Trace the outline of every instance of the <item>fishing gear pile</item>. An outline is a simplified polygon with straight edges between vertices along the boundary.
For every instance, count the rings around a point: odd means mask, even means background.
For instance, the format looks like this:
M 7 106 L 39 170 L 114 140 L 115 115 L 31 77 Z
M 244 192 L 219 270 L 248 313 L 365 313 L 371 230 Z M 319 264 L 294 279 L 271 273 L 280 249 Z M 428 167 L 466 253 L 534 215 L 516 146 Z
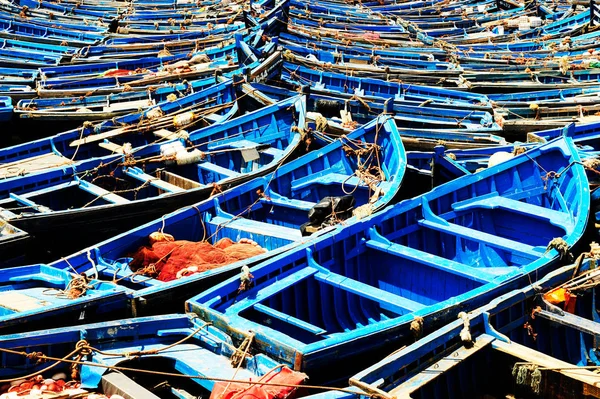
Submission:
M 251 239 L 240 239 L 237 243 L 228 238 L 224 238 L 213 244 L 206 241 L 195 242 L 183 240 L 175 240 L 172 235 L 161 233 L 154 233 L 149 236 L 150 246 L 142 246 L 134 254 L 129 266 L 133 272 L 155 278 L 161 281 L 170 281 L 224 266 L 265 253 L 267 251 Z

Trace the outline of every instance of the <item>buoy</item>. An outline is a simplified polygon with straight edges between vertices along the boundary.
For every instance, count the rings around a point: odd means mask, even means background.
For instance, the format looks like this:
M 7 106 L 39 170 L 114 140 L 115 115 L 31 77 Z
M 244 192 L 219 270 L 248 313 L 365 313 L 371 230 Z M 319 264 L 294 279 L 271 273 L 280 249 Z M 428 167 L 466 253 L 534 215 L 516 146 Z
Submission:
M 488 168 L 499 164 L 513 158 L 515 156 L 512 154 L 504 151 L 500 151 L 495 153 L 489 158 L 488 164 Z
M 176 127 L 181 127 L 189 124 L 195 120 L 195 113 L 191 111 L 185 113 L 173 116 L 173 125 Z
M 176 161 L 177 165 L 181 165 L 192 164 L 202 161 L 205 157 L 204 153 L 199 150 L 195 149 L 190 152 L 178 152 L 176 155 Z

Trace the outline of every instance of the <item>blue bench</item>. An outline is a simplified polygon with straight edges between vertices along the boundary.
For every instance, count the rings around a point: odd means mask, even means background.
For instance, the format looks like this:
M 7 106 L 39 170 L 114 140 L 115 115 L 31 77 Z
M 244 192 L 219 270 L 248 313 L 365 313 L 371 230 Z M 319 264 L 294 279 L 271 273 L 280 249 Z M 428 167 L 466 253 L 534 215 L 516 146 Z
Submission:
M 95 185 L 83 180 L 78 180 L 78 184 L 81 189 L 92 194 L 102 198 L 103 199 L 114 204 L 125 204 L 130 202 L 129 200 Z
M 381 304 L 386 308 L 400 315 L 403 315 L 409 312 L 414 312 L 423 309 L 425 305 L 375 287 L 352 279 L 345 276 L 330 272 L 320 272 L 315 275 L 315 279 L 319 281 L 333 286 L 357 295 L 361 297 L 367 298 Z
M 493 280 L 497 276 L 487 271 L 485 268 L 476 268 L 439 256 L 391 242 L 377 233 L 371 233 L 371 239 L 366 242 L 366 247 L 389 253 L 396 256 L 430 267 L 485 284 Z
M 492 209 L 501 208 L 516 213 L 536 218 L 544 219 L 548 220 L 551 224 L 569 229 L 574 223 L 569 213 L 540 206 L 500 196 L 496 195 L 478 197 L 458 202 L 452 205 L 453 210 L 457 212 L 464 211 L 468 211 L 479 208 L 488 209 Z
M 203 162 L 198 164 L 198 168 L 215 173 L 226 178 L 239 177 L 241 173 L 234 171 L 228 169 L 212 163 L 208 162 Z
M 156 177 L 154 177 L 143 172 L 140 168 L 136 167 L 131 167 L 126 169 L 124 173 L 129 176 L 143 182 L 149 182 L 153 186 L 167 192 L 172 193 L 177 193 L 186 191 L 186 190 L 172 184 L 164 181 Z
M 242 218 L 231 219 L 226 217 L 216 216 L 211 219 L 210 223 L 219 225 L 226 226 L 250 233 L 265 236 L 271 236 L 288 240 L 302 240 L 301 230 L 293 228 Z

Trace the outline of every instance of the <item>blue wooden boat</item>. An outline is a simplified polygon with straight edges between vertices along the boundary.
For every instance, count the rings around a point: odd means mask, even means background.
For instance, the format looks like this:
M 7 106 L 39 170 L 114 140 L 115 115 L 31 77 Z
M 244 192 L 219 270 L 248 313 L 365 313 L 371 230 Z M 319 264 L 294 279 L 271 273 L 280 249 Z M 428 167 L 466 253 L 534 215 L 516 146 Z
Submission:
M 6 179 L 0 182 L 0 202 L 5 220 L 35 237 L 42 247 L 69 248 L 73 251 L 126 230 L 178 208 L 198 202 L 214 194 L 253 178 L 273 171 L 280 163 L 289 157 L 301 143 L 301 132 L 299 128 L 305 124 L 302 96 L 298 96 L 227 121 L 194 131 L 184 137 L 163 139 L 134 150 L 123 149 L 123 154 L 96 158 L 23 176 Z M 56 231 L 64 230 L 71 238 L 57 241 Z
M 93 32 L 85 32 L 40 26 L 26 22 L 9 21 L 0 19 L 0 28 L 1 30 L 0 37 L 5 37 L 13 39 L 17 37 L 23 40 L 35 41 L 39 43 L 46 43 L 59 45 L 64 42 L 69 46 L 82 46 L 97 43 L 103 40 L 103 35 Z
M 184 60 L 188 61 L 192 57 L 185 54 L 179 54 L 162 57 L 152 57 L 111 62 L 107 62 L 61 66 L 40 68 L 40 72 L 43 80 L 54 81 L 61 79 L 69 80 L 73 79 L 95 77 L 101 76 L 108 71 L 118 70 L 132 74 L 138 74 L 150 72 L 155 72 L 173 63 Z
M 597 375 L 589 366 L 600 366 L 594 343 L 600 329 L 595 303 L 597 271 L 589 271 L 569 282 L 577 266 L 571 265 L 551 273 L 531 286 L 507 294 L 451 323 L 367 369 L 350 379 L 350 383 L 359 392 L 366 392 L 386 398 L 399 397 L 425 398 L 480 397 L 486 394 L 496 396 L 511 394 L 520 397 L 556 397 L 568 385 L 570 397 L 583 397 L 596 389 Z M 546 298 L 556 299 L 560 307 L 549 302 Z M 569 306 L 560 301 L 566 298 L 572 302 Z M 573 313 L 563 310 L 562 306 L 568 306 Z
M 552 90 L 525 92 L 489 94 L 488 98 L 500 107 L 507 107 L 528 106 L 532 103 L 548 106 L 554 105 L 559 106 L 570 103 L 583 104 L 591 102 L 596 103 L 600 88 L 589 87 L 583 88 L 575 88 L 564 90 Z
M 414 103 L 406 106 L 406 102 L 386 101 L 382 103 L 380 98 L 363 98 L 341 94 L 320 94 L 318 90 L 308 90 L 304 87 L 303 92 L 308 93 L 307 100 L 308 120 L 315 123 L 318 119 L 325 126 L 320 128 L 330 134 L 341 136 L 351 132 L 353 123 L 367 123 L 380 113 L 392 114 L 400 131 L 403 143 L 408 148 L 415 150 L 431 149 L 442 143 L 449 148 L 473 148 L 497 146 L 506 144 L 505 139 L 495 134 L 501 129 L 493 120 L 491 114 L 482 111 L 440 108 L 436 107 L 419 106 Z M 256 83 L 251 83 L 252 87 L 273 98 L 286 98 L 293 96 L 296 92 L 278 87 Z M 351 122 L 344 122 L 344 114 L 351 117 Z M 459 115 L 465 118 L 464 122 L 456 123 Z
M 111 303 L 119 300 L 123 301 L 126 297 L 126 290 L 109 282 L 101 281 L 93 278 L 86 280 L 70 271 L 61 270 L 45 265 L 32 265 L 4 269 L 0 276 L 0 318 L 3 331 L 10 331 L 10 329 L 23 329 L 24 323 L 40 326 L 39 321 L 45 319 L 49 326 L 58 326 L 67 323 L 73 323 L 80 319 L 85 319 L 85 312 L 89 311 L 92 315 L 99 307 L 111 309 Z
M 552 140 L 562 135 L 567 130 L 574 140 L 577 145 L 581 147 L 585 146 L 589 146 L 588 152 L 596 152 L 600 151 L 600 143 L 599 139 L 600 131 L 600 122 L 597 122 L 577 124 L 572 123 L 562 128 L 558 128 L 532 132 L 527 135 L 527 141 L 542 143 Z
M 215 84 L 215 78 L 207 78 L 165 87 L 160 87 L 150 92 L 135 91 L 93 96 L 25 99 L 19 101 L 13 111 L 22 119 L 49 120 L 90 121 L 110 119 L 116 117 L 147 109 L 165 101 L 169 95 L 179 97 L 185 93 L 192 93 L 204 90 Z
M 164 86 L 174 83 L 180 83 L 184 80 L 188 81 L 193 80 L 206 78 L 217 75 L 221 73 L 233 72 L 240 67 L 234 63 L 230 63 L 224 60 L 219 60 L 202 65 L 202 69 L 181 73 L 164 73 L 160 70 L 157 74 L 151 73 L 139 75 L 131 75 L 119 77 L 111 76 L 93 78 L 55 79 L 50 79 L 38 82 L 38 88 L 33 93 L 40 97 L 52 97 L 83 96 L 95 94 L 98 95 L 118 93 L 126 91 L 144 91 L 151 90 L 156 87 Z
M 134 87 L 129 91 L 103 95 L 91 95 L 77 96 L 28 99 L 20 100 L 15 110 L 20 118 L 44 120 L 56 120 L 67 119 L 73 121 L 87 121 L 109 119 L 113 117 L 148 108 L 175 96 L 180 97 L 207 88 L 215 83 L 214 77 L 181 82 L 180 83 L 154 86 L 142 91 L 143 87 Z M 263 56 L 270 51 L 267 47 L 257 50 L 255 45 L 261 45 L 261 41 L 254 40 L 252 35 L 245 37 L 235 45 L 216 48 L 217 51 L 231 51 L 235 48 L 241 58 L 249 60 L 248 68 L 262 66 L 258 61 L 251 62 L 255 59 L 254 52 L 260 52 Z M 38 91 L 42 96 L 56 95 L 56 91 L 43 89 Z M 223 74 L 224 77 L 230 77 L 241 72 L 241 68 Z M 260 29 L 256 33 L 264 32 L 265 27 Z M 247 41 L 251 43 L 252 47 L 245 43 Z M 209 52 L 216 49 L 210 48 Z
M 102 157 L 121 152 L 118 147 L 128 143 L 134 148 L 169 138 L 168 129 L 172 129 L 172 134 L 176 134 L 178 130 L 189 129 L 229 119 L 238 113 L 237 94 L 231 79 L 173 101 L 166 100 L 140 113 L 136 112 L 96 124 L 87 124 L 79 128 L 50 137 L 6 148 L 0 150 L 2 177 L 9 177 L 20 174 L 26 174 L 54 167 L 60 167 L 95 157 Z M 189 118 L 188 122 L 180 126 L 173 118 L 177 115 L 184 115 L 177 118 Z M 166 129 L 162 133 L 154 134 L 161 129 Z
M 293 385 L 301 385 L 308 376 L 294 372 L 261 354 L 245 354 L 243 348 L 237 349 L 227 335 L 190 315 L 171 314 L 163 316 L 140 318 L 84 325 L 68 328 L 47 329 L 23 334 L 5 335 L 0 339 L 0 350 L 4 366 L 0 374 L 2 380 L 17 380 L 28 375 L 37 373 L 46 380 L 56 375 L 55 383 L 62 377 L 62 383 L 74 380 L 68 387 L 72 390 L 55 389 L 55 393 L 67 395 L 78 393 L 77 397 L 86 397 L 93 392 L 130 397 L 153 399 L 161 397 L 215 397 L 245 394 L 263 395 L 267 397 L 285 397 L 297 390 Z M 42 356 L 55 357 L 85 363 L 71 368 L 70 363 L 62 362 L 49 369 L 46 365 L 34 362 L 22 354 L 35 352 Z M 248 384 L 249 381 L 277 384 L 292 384 L 291 388 Z M 226 383 L 229 379 L 240 383 Z
M 446 80 L 450 83 L 458 80 L 462 72 L 458 70 L 447 70 L 443 71 L 435 70 L 415 70 L 410 68 L 388 67 L 383 68 L 365 64 L 349 63 L 343 65 L 333 64 L 311 59 L 296 55 L 287 51 L 284 55 L 286 59 L 293 63 L 302 65 L 315 70 L 326 71 L 331 71 L 336 73 L 351 74 L 357 77 L 377 78 L 386 80 L 397 79 L 401 80 L 402 82 L 428 85 L 434 85 L 442 79 Z
M 385 100 L 392 98 L 396 101 L 410 101 L 419 105 L 425 102 L 432 105 L 445 106 L 475 110 L 491 110 L 491 101 L 484 95 L 439 87 L 409 84 L 368 78 L 359 78 L 340 73 L 335 73 L 327 71 L 318 71 L 284 61 L 281 67 L 281 81 L 299 86 L 309 85 L 315 92 L 326 92 L 337 95 L 345 94 L 350 95 L 356 95 L 362 98 L 378 97 Z
M 252 330 L 255 348 L 290 366 L 324 378 L 345 375 L 356 365 L 351 359 L 374 357 L 391 348 L 387 344 L 411 337 L 411 323 L 417 335 L 423 329 L 433 329 L 461 311 L 481 306 L 497 295 L 528 283 L 530 273 L 546 273 L 559 259 L 559 253 L 548 244 L 555 238 L 562 237 L 569 248 L 581 238 L 586 227 L 590 204 L 587 177 L 571 138 L 561 138 L 477 174 L 462 177 L 422 195 L 390 207 L 379 213 L 252 268 L 253 285 L 246 290 L 239 290 L 239 279 L 230 279 L 187 301 L 187 309 L 231 334 L 235 340 L 244 340 Z
M 55 262 L 50 266 L 64 270 L 93 275 L 97 272 L 101 281 L 115 281 L 128 290 L 128 300 L 120 303 L 121 308 L 127 308 L 132 315 L 145 315 L 168 312 L 194 294 L 208 289 L 227 278 L 238 275 L 242 266 L 255 264 L 308 242 L 334 228 L 335 223 L 312 226 L 314 232 L 308 231 L 309 235 L 303 235 L 301 227 L 310 221 L 309 212 L 320 200 L 330 196 L 339 196 L 345 180 L 349 190 L 353 188 L 354 208 L 358 214 L 343 220 L 344 226 L 353 223 L 362 215 L 377 211 L 389 203 L 397 195 L 405 174 L 404 152 L 395 126 L 389 118 L 383 117 L 355 131 L 344 142 L 337 140 L 320 148 L 315 144 L 308 154 L 280 167 L 272 174 L 245 183 L 205 201 L 175 212 Z M 215 244 L 222 240 L 251 240 L 267 251 L 254 253 L 252 257 L 178 279 L 166 281 L 161 275 L 133 273 L 135 255 L 142 246 L 148 246 L 149 236 L 158 231 L 171 235 L 177 240 Z M 346 157 L 346 148 L 358 148 L 372 144 L 375 138 L 381 147 L 379 154 L 386 179 L 376 184 L 359 180 L 354 174 L 357 168 L 356 159 Z M 376 163 L 374 157 L 363 156 L 364 166 Z M 318 171 L 311 183 L 306 177 L 309 170 Z M 293 187 L 288 183 L 293 176 L 300 176 Z M 312 199 L 305 196 L 306 190 L 312 190 Z
M 444 60 L 446 56 L 446 52 L 442 49 L 438 48 L 429 48 L 429 54 L 427 46 L 417 47 L 414 42 L 412 46 L 407 43 L 400 41 L 390 44 L 389 48 L 383 49 L 368 43 L 362 43 L 358 42 L 349 44 L 334 38 L 322 37 L 313 37 L 309 35 L 305 35 L 300 32 L 290 33 L 292 32 L 281 32 L 279 36 L 282 44 L 290 44 L 312 48 L 318 48 L 324 50 L 328 50 L 332 53 L 341 52 L 348 54 L 365 55 L 371 51 L 373 55 L 391 56 L 390 55 L 409 57 L 412 55 L 412 59 L 432 59 Z M 431 56 L 421 57 L 428 54 Z

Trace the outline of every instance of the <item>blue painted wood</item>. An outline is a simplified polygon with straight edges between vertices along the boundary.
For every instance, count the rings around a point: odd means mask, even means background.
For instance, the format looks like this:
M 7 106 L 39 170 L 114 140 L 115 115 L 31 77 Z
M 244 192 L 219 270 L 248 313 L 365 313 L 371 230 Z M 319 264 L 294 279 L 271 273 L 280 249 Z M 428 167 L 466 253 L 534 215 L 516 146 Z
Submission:
M 426 329 L 433 329 L 453 317 L 461 310 L 470 310 L 487 303 L 496 296 L 529 283 L 528 274 L 545 272 L 559 259 L 556 250 L 546 251 L 546 246 L 554 237 L 563 237 L 571 246 L 578 241 L 585 229 L 589 207 L 589 192 L 584 169 L 578 166 L 579 156 L 571 138 L 561 138 L 476 174 L 461 177 L 419 197 L 401 202 L 357 223 L 324 235 L 315 241 L 276 257 L 253 268 L 254 286 L 245 292 L 238 293 L 239 279 L 232 278 L 187 301 L 187 308 L 241 340 L 252 330 L 258 349 L 298 369 L 330 376 L 343 372 L 343 364 L 390 347 L 387 343 L 402 342 L 410 336 L 409 327 L 415 317 L 423 317 Z M 284 314 L 324 330 L 328 335 L 315 334 L 293 322 L 287 322 Z M 277 323 L 263 313 L 251 310 L 258 303 L 278 312 Z M 549 184 L 546 179 L 546 170 L 559 170 L 560 177 Z M 294 298 L 310 298 L 307 302 Z
M 67 311 L 72 318 L 86 320 L 86 311 L 92 313 L 99 307 L 103 307 L 108 311 L 115 309 L 113 305 L 126 299 L 126 292 L 123 288 L 107 282 L 92 279 L 84 295 L 74 299 L 69 298 L 58 290 L 68 290 L 70 282 L 76 277 L 71 271 L 61 270 L 45 265 L 33 265 L 6 269 L 2 271 L 0 278 L 0 328 L 3 332 L 14 331 L 35 326 L 40 326 L 39 322 L 44 319 L 49 326 L 70 321 L 64 316 Z
M 86 357 L 87 364 L 80 368 L 82 387 L 100 393 L 102 388 L 100 384 L 102 376 L 111 372 L 105 367 L 98 367 L 94 365 L 134 367 L 128 354 L 147 352 L 136 358 L 142 363 L 146 361 L 168 365 L 169 371 L 192 376 L 206 377 L 206 379 L 194 379 L 196 393 L 210 393 L 215 385 L 215 381 L 209 378 L 256 380 L 278 366 L 276 362 L 261 354 L 250 356 L 239 369 L 232 362 L 232 356 L 235 352 L 235 347 L 229 336 L 191 316 L 180 314 L 165 315 L 83 325 L 67 328 L 49 329 L 21 334 L 3 335 L 0 339 L 0 347 L 5 349 L 16 348 L 25 352 L 42 352 L 49 356 L 63 357 L 74 350 L 77 344 L 82 340 L 102 353 L 94 351 Z M 4 366 L 0 372 L 1 378 L 14 378 L 38 371 L 43 367 L 23 357 L 4 354 L 0 354 Z M 174 387 L 178 387 L 182 380 L 175 379 L 169 383 Z M 189 336 L 185 342 L 175 343 Z M 61 365 L 54 371 L 64 369 Z
M 540 293 L 545 292 L 557 286 L 573 287 L 578 284 L 566 283 L 572 278 L 575 264 L 557 269 L 535 283 L 535 287 L 530 285 L 507 293 L 468 314 L 469 328 L 473 343 L 468 345 L 461 341 L 460 334 L 464 327 L 462 320 L 453 321 L 424 338 L 366 369 L 351 378 L 350 383 L 357 387 L 371 388 L 386 397 L 409 395 L 413 397 L 451 397 L 459 392 L 464 395 L 495 394 L 503 389 L 502 385 L 515 379 L 509 373 L 515 362 L 529 363 L 542 367 L 561 369 L 561 387 L 568 381 L 572 395 L 583 396 L 587 385 L 593 386 L 596 376 L 589 370 L 577 369 L 577 366 L 587 366 L 599 363 L 594 342 L 600 331 L 594 304 L 596 297 L 596 288 L 577 290 L 575 313 L 569 313 L 545 301 Z M 540 393 L 552 391 L 554 382 L 551 378 L 543 375 L 544 384 Z M 482 364 L 494 364 L 499 370 L 491 376 Z M 501 372 L 506 356 L 510 356 L 506 373 Z M 437 391 L 440 386 L 451 387 L 449 391 L 441 394 Z M 589 273 L 589 263 L 585 262 L 580 271 Z M 527 322 L 535 333 L 535 338 L 524 326 Z M 539 305 L 538 310 L 532 316 L 531 309 Z M 594 279 L 591 275 L 581 281 Z
M 222 83 L 212 86 L 173 101 L 166 100 L 166 95 L 162 102 L 140 114 L 136 112 L 107 121 L 102 122 L 96 126 L 84 128 L 83 135 L 80 129 L 75 129 L 46 138 L 6 148 L 0 150 L 0 161 L 6 163 L 24 160 L 33 156 L 50 153 L 54 153 L 76 161 L 84 160 L 94 157 L 108 156 L 111 152 L 101 148 L 95 142 L 74 147 L 69 146 L 72 141 L 115 129 L 123 124 L 135 124 L 147 117 L 151 109 L 160 108 L 163 115 L 169 115 L 196 104 L 200 109 L 213 106 L 235 102 L 236 94 L 232 80 L 228 80 Z M 142 135 L 124 135 L 110 139 L 121 146 L 126 142 L 130 143 L 134 148 L 154 142 L 155 138 Z M 223 113 L 227 113 L 232 107 L 225 107 Z M 185 90 L 184 86 L 179 88 L 181 90 Z

